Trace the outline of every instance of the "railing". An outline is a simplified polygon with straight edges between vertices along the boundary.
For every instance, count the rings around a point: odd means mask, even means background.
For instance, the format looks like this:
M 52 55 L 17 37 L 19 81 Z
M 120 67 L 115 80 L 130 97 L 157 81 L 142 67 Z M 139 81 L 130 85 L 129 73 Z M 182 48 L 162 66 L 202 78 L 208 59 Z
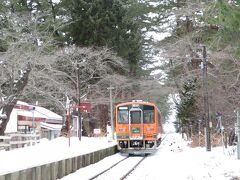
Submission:
M 2 149 L 9 150 L 17 148 L 21 148 L 22 147 L 35 145 L 35 144 L 40 142 L 40 135 L 38 134 L 21 134 L 15 133 L 17 134 L 9 134 L 5 136 L 0 136 L 0 150 Z
M 11 137 L 7 136 L 0 136 L 0 150 L 4 149 L 8 150 L 10 147 L 10 143 Z

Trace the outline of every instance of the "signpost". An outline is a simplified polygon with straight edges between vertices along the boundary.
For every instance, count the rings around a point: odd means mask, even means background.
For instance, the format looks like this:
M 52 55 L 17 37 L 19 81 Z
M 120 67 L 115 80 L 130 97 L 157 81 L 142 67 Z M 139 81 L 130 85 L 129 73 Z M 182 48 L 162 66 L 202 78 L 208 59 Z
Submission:
M 66 105 L 67 115 L 68 132 L 69 144 L 69 148 L 70 146 L 70 127 L 71 121 L 70 123 L 71 119 L 71 110 L 76 109 L 77 109 L 78 113 L 77 131 L 77 135 L 78 135 L 80 141 L 81 141 L 82 129 L 82 122 L 81 113 L 83 112 L 90 113 L 91 109 L 91 105 L 90 102 L 80 102 L 80 98 L 77 105 L 71 105 L 68 96 L 67 97 Z
M 101 129 L 94 129 L 94 135 L 96 136 L 100 136 L 101 132 Z
M 80 142 L 81 140 L 81 138 L 80 138 L 82 135 L 82 116 L 79 115 L 79 114 L 84 112 L 86 113 L 90 113 L 91 109 L 91 103 L 89 102 L 80 102 L 80 105 L 77 105 L 72 108 L 74 108 L 78 110 L 78 124 L 77 122 L 78 126 L 77 125 L 78 129 L 77 132 Z
M 83 112 L 90 113 L 91 109 L 91 105 L 90 102 L 84 102 L 80 103 L 80 112 Z

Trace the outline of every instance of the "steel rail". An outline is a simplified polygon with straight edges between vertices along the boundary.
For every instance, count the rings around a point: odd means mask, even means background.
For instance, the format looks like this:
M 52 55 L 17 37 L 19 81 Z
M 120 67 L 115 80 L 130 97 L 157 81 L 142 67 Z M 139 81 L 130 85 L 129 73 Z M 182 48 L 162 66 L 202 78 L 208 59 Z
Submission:
M 103 174 L 111 169 L 119 164 L 123 161 L 129 158 L 129 156 L 127 156 L 127 157 L 119 161 L 108 168 L 99 173 L 94 176 L 88 179 L 91 180 L 92 180 Z
M 123 176 L 119 179 L 122 180 L 124 180 L 127 176 L 131 174 L 132 172 L 133 171 L 138 167 L 141 162 L 142 164 L 143 159 L 144 161 L 145 159 L 148 155 L 144 155 L 146 156 L 144 157 L 132 168 Z M 159 146 L 161 145 L 161 144 L 165 139 L 169 133 L 167 133 L 162 139 Z
M 96 179 L 96 178 L 110 170 L 116 166 L 130 157 L 131 156 L 127 156 L 127 157 L 121 160 L 114 164 L 110 167 L 97 174 L 90 178 L 88 179 L 91 180 Z M 123 180 L 124 179 L 129 175 L 138 167 L 141 162 L 142 164 L 143 159 L 144 161 L 148 155 L 145 155 L 142 159 L 137 162 L 129 171 L 120 178 L 120 180 Z M 164 141 L 168 134 L 166 134 L 161 141 L 160 145 L 158 146 L 160 146 L 163 141 Z
M 124 175 L 119 179 L 122 180 L 126 178 L 126 177 L 132 173 L 132 171 L 134 171 L 139 165 L 147 156 L 146 154 L 145 157 L 144 157 L 133 167 Z

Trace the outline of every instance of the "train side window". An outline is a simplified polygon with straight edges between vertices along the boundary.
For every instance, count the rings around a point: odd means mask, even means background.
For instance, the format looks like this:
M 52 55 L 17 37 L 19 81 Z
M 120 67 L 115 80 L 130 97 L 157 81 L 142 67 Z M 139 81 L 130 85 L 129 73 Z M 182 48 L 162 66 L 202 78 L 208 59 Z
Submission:
M 119 110 L 118 115 L 118 123 L 121 124 L 128 124 L 128 110 Z
M 158 115 L 158 123 L 160 127 L 161 121 L 161 116 L 159 112 Z

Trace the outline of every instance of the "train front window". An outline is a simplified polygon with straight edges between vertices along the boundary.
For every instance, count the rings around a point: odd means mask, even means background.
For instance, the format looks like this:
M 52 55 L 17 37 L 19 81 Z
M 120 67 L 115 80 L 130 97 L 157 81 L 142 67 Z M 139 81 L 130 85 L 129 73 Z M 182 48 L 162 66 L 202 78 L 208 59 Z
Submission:
M 128 124 L 128 109 L 120 109 L 118 112 L 118 123 L 121 124 Z
M 143 122 L 146 123 L 154 123 L 154 111 L 152 110 L 144 110 L 144 117 Z
M 145 124 L 150 123 L 154 123 L 154 106 L 144 105 L 143 108 L 143 121 Z
M 137 124 L 141 123 L 141 111 L 132 111 L 130 112 L 131 120 L 132 125 L 133 124 Z

